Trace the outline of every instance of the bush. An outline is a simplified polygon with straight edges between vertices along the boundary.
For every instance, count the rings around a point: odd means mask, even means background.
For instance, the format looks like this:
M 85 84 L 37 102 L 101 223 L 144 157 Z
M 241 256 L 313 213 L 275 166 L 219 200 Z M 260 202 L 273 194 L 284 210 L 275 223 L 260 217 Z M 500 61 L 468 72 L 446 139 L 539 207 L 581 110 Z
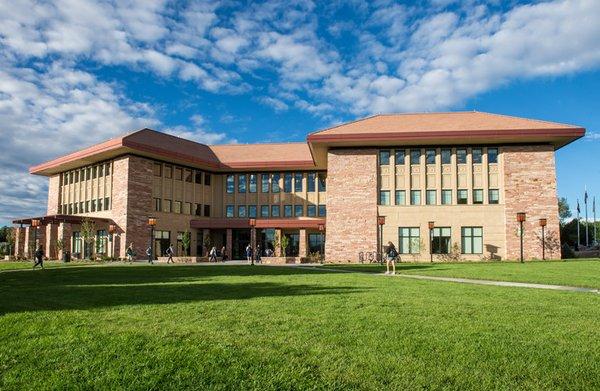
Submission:
M 561 249 L 561 259 L 569 259 L 576 258 L 576 256 L 574 252 L 568 244 L 564 243 Z

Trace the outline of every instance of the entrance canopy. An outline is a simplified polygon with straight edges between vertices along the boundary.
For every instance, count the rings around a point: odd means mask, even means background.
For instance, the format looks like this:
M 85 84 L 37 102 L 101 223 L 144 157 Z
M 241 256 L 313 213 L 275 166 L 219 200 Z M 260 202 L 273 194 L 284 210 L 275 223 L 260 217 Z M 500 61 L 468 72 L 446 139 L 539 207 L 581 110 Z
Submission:
M 274 229 L 311 228 L 318 229 L 319 225 L 325 225 L 325 218 L 288 219 L 284 218 L 277 219 L 263 219 L 257 218 L 255 226 L 257 228 L 276 228 Z M 242 219 L 238 218 L 215 218 L 217 219 L 195 220 L 190 221 L 190 228 L 203 229 L 216 229 L 239 228 L 251 228 L 250 219 L 246 218 Z
M 110 219 L 93 217 L 79 216 L 56 214 L 58 215 L 50 215 L 35 217 L 30 217 L 18 219 L 12 221 L 13 224 L 27 225 L 31 225 L 32 220 L 39 220 L 41 225 L 53 224 L 64 223 L 77 224 L 81 224 L 84 219 L 88 219 L 93 221 L 110 223 L 113 221 Z

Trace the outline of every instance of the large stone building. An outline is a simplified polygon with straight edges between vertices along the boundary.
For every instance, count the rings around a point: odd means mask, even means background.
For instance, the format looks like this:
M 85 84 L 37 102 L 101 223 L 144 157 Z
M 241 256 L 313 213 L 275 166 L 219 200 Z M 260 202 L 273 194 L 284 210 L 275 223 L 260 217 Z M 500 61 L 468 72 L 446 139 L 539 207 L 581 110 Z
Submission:
M 124 257 L 127 245 L 133 242 L 138 254 L 145 254 L 151 235 L 148 218 L 156 218 L 152 241 L 155 253 L 160 255 L 171 242 L 181 255 L 184 250 L 182 238 L 191 232 L 191 255 L 204 255 L 207 245 L 225 246 L 234 259 L 244 257 L 244 248 L 254 239 L 266 251 L 283 235 L 290 239 L 286 255 L 300 257 L 323 251 L 328 262 L 357 262 L 368 257 L 390 241 L 399 249 L 401 260 L 426 260 L 460 252 L 463 259 L 517 259 L 520 254 L 520 234 L 517 212 L 525 212 L 524 235 L 524 258 L 542 258 L 539 219 L 546 219 L 545 236 L 555 240 L 559 236 L 554 151 L 584 135 L 585 129 L 576 126 L 477 112 L 378 115 L 309 134 L 306 143 L 214 145 L 208 146 L 147 129 L 140 130 L 58 158 L 31 168 L 30 173 L 49 177 L 47 215 L 18 220 L 16 255 L 30 255 L 34 240 L 43 245 L 49 257 L 58 257 L 68 249 L 76 258 L 92 253 Z M 84 217 L 95 223 L 95 238 L 84 244 L 80 228 Z

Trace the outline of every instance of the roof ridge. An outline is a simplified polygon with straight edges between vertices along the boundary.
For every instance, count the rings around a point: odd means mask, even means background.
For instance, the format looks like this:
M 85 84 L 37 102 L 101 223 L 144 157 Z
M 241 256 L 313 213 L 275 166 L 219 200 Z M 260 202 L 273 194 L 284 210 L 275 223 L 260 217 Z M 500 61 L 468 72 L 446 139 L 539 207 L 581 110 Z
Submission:
M 209 144 L 206 146 L 210 147 L 231 146 L 238 146 L 259 145 L 283 145 L 302 144 L 306 144 L 306 141 L 291 141 L 289 142 L 274 142 L 252 143 L 236 143 L 214 144 Z
M 383 115 L 384 114 L 377 113 L 379 114 L 374 114 L 370 116 L 353 120 L 348 122 L 346 122 L 333 126 L 308 133 L 307 137 L 311 135 L 330 130 L 343 126 L 363 121 Z
M 560 122 L 537 119 L 525 117 L 521 117 L 512 115 L 495 113 L 488 112 L 482 111 L 473 111 L 475 112 L 483 114 L 501 117 L 516 119 L 525 120 L 535 122 L 552 125 L 559 125 L 571 128 L 581 128 L 582 126 L 577 125 L 573 125 Z

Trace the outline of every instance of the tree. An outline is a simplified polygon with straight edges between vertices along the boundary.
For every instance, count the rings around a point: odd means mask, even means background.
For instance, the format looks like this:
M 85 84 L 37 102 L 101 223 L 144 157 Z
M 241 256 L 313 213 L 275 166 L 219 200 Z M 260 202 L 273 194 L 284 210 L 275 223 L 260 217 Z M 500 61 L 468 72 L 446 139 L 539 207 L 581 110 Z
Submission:
M 189 231 L 185 231 L 182 235 L 181 241 L 184 252 L 187 257 L 189 254 L 189 250 L 191 243 L 191 234 Z
M 566 197 L 562 197 L 558 199 L 558 201 L 559 217 L 561 225 L 564 225 L 566 220 L 567 219 L 572 216 L 572 213 L 569 206 Z
M 289 245 L 289 239 L 287 236 L 283 235 L 282 235 L 280 240 L 283 256 L 287 256 L 287 254 L 286 250 Z
M 204 236 L 203 241 L 203 246 L 206 248 L 207 254 L 213 246 L 213 242 L 212 239 L 210 235 L 206 235 L 208 236 Z
M 58 254 L 64 249 L 65 245 L 64 241 L 61 239 L 57 239 L 55 242 L 55 246 L 57 254 L 57 258 L 58 258 Z
M 13 248 L 16 241 L 16 229 L 13 227 L 4 227 L 7 228 L 6 233 L 5 241 L 8 243 L 9 249 L 9 255 L 13 254 Z
M 84 218 L 81 224 L 80 230 L 80 234 L 85 244 L 86 244 L 93 249 L 92 243 L 93 243 L 96 231 L 96 226 L 94 222 L 88 218 Z M 84 255 L 85 253 L 85 245 L 84 247 Z

